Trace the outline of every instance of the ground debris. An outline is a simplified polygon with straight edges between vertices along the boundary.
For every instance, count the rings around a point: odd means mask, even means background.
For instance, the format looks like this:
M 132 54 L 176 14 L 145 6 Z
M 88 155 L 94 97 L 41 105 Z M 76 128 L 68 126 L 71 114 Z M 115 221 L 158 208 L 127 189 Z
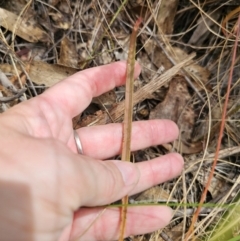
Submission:
M 193 103 L 191 101 L 191 96 L 188 90 L 187 84 L 183 76 L 175 76 L 170 82 L 168 91 L 164 100 L 160 103 L 153 109 L 151 110 L 150 114 L 149 119 L 169 119 L 175 122 L 178 126 L 180 130 L 179 139 L 181 143 L 177 143 L 179 144 L 174 146 L 181 149 L 177 150 L 181 153 L 186 153 L 188 154 L 193 153 L 197 153 L 202 150 L 203 147 L 201 143 L 191 143 L 192 135 L 193 130 L 195 122 L 195 115 L 193 107 Z
M 0 2 L 0 29 L 1 33 L 0 46 L 0 79 L 5 79 L 12 88 L 8 89 L 0 80 L 0 112 L 5 111 L 21 101 L 32 98 L 63 79 L 81 70 L 121 60 L 126 60 L 129 47 L 129 38 L 133 24 L 140 15 L 143 17 L 143 24 L 139 32 L 136 57 L 142 68 L 142 73 L 134 84 L 135 91 L 133 96 L 134 106 L 134 120 L 161 119 L 171 119 L 177 124 L 180 130 L 179 138 L 175 142 L 149 148 L 134 153 L 136 162 L 152 159 L 173 151 L 183 154 L 185 163 L 184 172 L 180 177 L 160 185 L 142 194 L 137 201 L 152 199 L 177 203 L 174 207 L 176 215 L 170 224 L 165 229 L 143 236 L 130 237 L 129 240 L 165 240 L 184 240 L 184 234 L 189 227 L 189 221 L 195 209 L 194 205 L 187 208 L 183 204 L 197 204 L 208 177 L 212 161 L 214 157 L 229 74 L 233 47 L 235 39 L 233 31 L 236 27 L 236 18 L 239 13 L 239 2 L 232 0 L 227 2 L 214 0 L 206 1 L 149 0 L 109 1 L 79 1 L 51 0 L 45 1 L 9 0 Z M 225 209 L 218 208 L 218 204 L 230 204 L 239 194 L 240 154 L 240 105 L 239 70 L 240 58 L 237 57 L 233 71 L 233 77 L 225 127 L 219 157 L 212 184 L 208 187 L 208 194 L 205 202 L 214 205 L 210 208 L 203 208 L 197 223 L 195 232 L 197 240 L 206 240 L 210 227 L 214 227 L 223 214 Z M 89 107 L 72 120 L 74 128 L 118 122 L 122 121 L 124 106 L 125 88 L 122 86 L 94 99 Z

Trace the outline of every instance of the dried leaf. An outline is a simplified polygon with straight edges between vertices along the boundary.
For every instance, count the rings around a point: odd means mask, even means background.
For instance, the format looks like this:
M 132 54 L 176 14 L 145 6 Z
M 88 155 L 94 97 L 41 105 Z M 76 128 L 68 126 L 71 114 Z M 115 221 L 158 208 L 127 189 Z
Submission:
M 137 196 L 136 198 L 132 197 L 130 197 L 130 203 L 144 203 L 154 202 L 152 203 L 165 202 L 169 201 L 172 202 L 177 202 L 177 200 L 171 198 L 170 194 L 164 189 L 160 186 L 156 186 L 151 188 L 150 188 L 140 194 L 136 195 Z
M 184 138 L 185 140 L 190 139 L 194 123 L 194 114 L 192 106 L 189 102 L 191 98 L 190 94 L 189 94 L 186 82 L 182 76 L 177 76 L 171 80 L 168 92 L 163 102 L 159 103 L 150 113 L 149 119 L 170 119 L 177 123 L 181 129 L 181 138 Z
M 142 68 L 141 74 L 144 80 L 147 80 L 145 81 L 152 79 L 158 70 L 157 69 L 154 64 L 152 60 L 150 59 L 148 54 L 144 52 L 142 52 L 138 54 L 137 62 L 138 61 Z
M 210 16 L 203 15 L 202 14 L 197 23 L 197 27 L 191 37 L 187 44 L 189 44 L 197 46 L 203 45 L 202 44 L 208 37 L 210 33 L 209 29 L 213 29 L 212 28 L 217 25 L 208 17 Z M 209 14 L 212 19 L 217 20 L 221 15 L 220 11 L 214 11 L 213 13 L 211 9 L 211 12 L 205 14 Z
M 191 96 L 189 93 L 185 79 L 181 76 L 176 76 L 171 80 L 167 94 L 163 102 L 159 103 L 150 113 L 149 119 L 169 119 L 175 122 L 178 126 L 180 130 L 180 139 L 179 137 L 180 142 L 176 143 L 174 147 L 176 147 L 180 152 L 185 153 L 193 153 L 198 152 L 202 149 L 202 145 L 197 145 L 191 146 L 191 143 L 189 143 L 190 138 L 191 140 L 191 135 L 193 131 L 195 120 L 195 112 L 194 114 L 192 103 L 190 102 Z
M 93 98 L 92 103 L 94 103 L 100 106 L 101 109 L 105 110 L 106 108 L 109 109 L 113 106 L 114 103 L 116 103 L 116 94 L 114 90 L 110 90 L 112 91 L 109 91 L 105 93 L 100 96 Z
M 0 4 L 1 7 L 9 11 L 18 15 L 18 13 L 19 15 L 26 4 L 27 4 L 28 0 L 17 0 L 19 1 L 13 0 L 9 0 L 5 1 L 1 1 Z
M 162 0 L 161 3 L 158 13 L 157 17 L 158 27 L 160 27 L 163 33 L 166 34 L 172 34 L 173 29 L 173 25 L 178 5 L 178 0 Z
M 30 67 L 30 70 L 29 75 L 32 81 L 37 84 L 41 85 L 45 85 L 46 87 L 50 87 L 65 78 L 77 72 L 79 70 L 73 68 L 57 65 L 52 64 L 48 64 L 44 62 L 38 61 L 33 61 Z M 3 72 L 8 72 L 14 74 L 15 74 L 13 66 L 9 64 L 2 64 L 1 63 L 0 68 Z M 16 66 L 20 74 L 21 70 L 20 66 Z
M 117 61 L 118 60 L 127 60 L 128 55 L 129 43 L 129 36 L 127 35 L 126 34 L 123 38 L 122 35 L 120 39 L 116 39 L 118 40 L 118 44 L 120 48 L 121 49 L 118 49 L 114 51 L 114 55 Z
M 144 49 L 145 49 L 151 61 L 158 69 L 161 68 L 165 71 L 169 69 L 173 66 L 172 64 L 160 47 L 156 45 L 154 41 L 152 40 L 148 40 L 144 45 Z
M 59 59 L 58 64 L 74 68 L 77 68 L 78 66 L 78 56 L 76 46 L 73 42 L 70 41 L 68 37 L 64 37 L 61 42 L 60 54 L 60 58 Z
M 110 119 L 107 113 L 101 110 L 98 111 L 93 114 L 95 115 L 88 115 L 84 118 L 80 119 L 81 115 L 77 116 L 73 118 L 73 126 L 76 130 L 76 128 L 80 128 L 86 126 L 91 126 L 95 125 L 98 120 L 101 119 L 105 119 L 106 123 L 108 119 Z
M 149 40 L 144 46 L 145 49 L 152 61 L 158 69 L 162 68 L 163 70 L 167 70 L 171 68 L 173 65 L 170 61 L 166 56 L 160 47 L 155 45 L 153 41 Z M 204 68 L 198 64 L 193 60 L 192 60 L 190 64 L 184 67 L 184 68 L 187 72 L 191 74 L 190 76 L 194 81 L 195 84 L 198 89 L 202 89 L 202 87 L 199 82 L 200 80 L 203 84 L 207 85 L 210 76 L 210 72 L 208 69 Z M 183 50 L 177 47 L 172 47 L 172 48 L 174 52 L 175 56 L 174 58 L 177 63 L 184 61 L 185 59 L 189 57 L 189 55 Z
M 48 0 L 48 4 L 54 6 L 55 6 L 61 1 L 59 0 Z
M 102 49 L 102 54 L 96 57 L 96 61 L 98 61 L 99 65 L 105 65 L 110 63 L 113 62 L 113 58 L 109 52 L 108 48 L 105 46 L 103 46 Z
M 70 28 L 71 26 L 71 20 L 70 15 L 69 15 L 65 13 L 61 13 L 60 11 L 56 12 L 53 12 L 49 13 L 49 14 L 53 20 L 54 21 L 54 25 L 57 29 L 58 28 L 66 30 Z
M 0 25 L 5 28 L 12 32 L 13 32 L 20 37 L 30 42 L 39 42 L 37 41 L 48 42 L 49 38 L 46 32 L 44 31 L 39 27 L 35 26 L 35 21 L 34 23 L 31 19 L 24 17 L 25 18 L 20 17 L 20 18 L 15 14 L 8 11 L 2 8 L 0 8 Z
M 209 191 L 212 197 L 212 198 L 216 198 L 222 191 L 223 190 L 225 185 L 226 185 L 226 180 L 223 178 L 219 176 L 214 176 L 211 181 L 209 188 L 208 186 L 208 191 Z M 198 171 L 197 180 L 205 187 L 207 183 L 209 175 L 209 170 L 206 170 L 202 169 Z
M 174 226 L 171 228 L 166 230 L 166 235 L 168 236 L 169 240 L 180 241 L 182 240 L 182 233 L 184 229 L 184 222 L 180 222 L 180 223 L 175 226 Z M 164 241 L 167 239 L 163 240 L 165 239 L 161 239 L 157 241 Z
M 28 44 L 27 47 L 23 47 L 23 48 L 16 52 L 16 56 L 20 58 L 23 62 L 26 61 L 34 60 L 38 61 L 42 60 L 42 59 L 44 55 L 47 50 L 47 46 L 45 47 L 40 45 L 34 44 Z

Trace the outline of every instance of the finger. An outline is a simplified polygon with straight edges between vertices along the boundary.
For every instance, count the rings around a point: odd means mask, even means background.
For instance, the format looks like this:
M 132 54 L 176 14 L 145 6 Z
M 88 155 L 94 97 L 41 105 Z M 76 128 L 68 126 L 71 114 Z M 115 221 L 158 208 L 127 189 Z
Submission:
M 60 161 L 62 169 L 65 175 L 61 177 L 65 179 L 69 182 L 68 187 L 72 187 L 76 195 L 70 200 L 73 200 L 76 210 L 79 206 L 100 206 L 108 204 L 118 200 L 124 196 L 130 194 L 134 194 L 152 186 L 173 178 L 180 174 L 183 164 L 182 156 L 173 153 L 171 154 L 157 158 L 153 160 L 135 164 L 121 161 L 97 161 L 88 157 L 80 156 L 74 154 L 75 158 L 67 159 L 63 157 L 63 161 Z M 69 190 L 63 190 L 63 192 L 69 192 Z M 71 170 L 72 174 L 69 174 L 69 170 Z M 63 162 L 66 164 L 63 167 Z M 81 196 L 80 194 L 85 194 Z
M 65 165 L 63 166 L 63 170 L 66 174 L 62 176 L 63 180 L 67 179 L 69 183 L 68 186 L 73 188 L 75 195 L 72 199 L 73 204 L 68 205 L 75 206 L 75 210 L 80 206 L 100 206 L 108 204 L 120 199 L 124 196 L 131 192 L 138 182 L 140 173 L 138 166 L 131 163 L 124 162 L 118 161 L 99 161 L 83 156 L 75 155 L 75 158 L 70 160 L 65 161 Z M 67 171 L 71 168 L 72 172 L 70 175 Z M 68 193 L 70 190 L 63 190 L 63 192 Z M 68 167 L 73 166 L 74 168 Z
M 120 154 L 122 146 L 122 141 L 123 127 L 120 123 L 118 124 L 111 124 L 103 126 L 97 126 L 82 128 L 77 131 L 82 144 L 83 152 L 85 155 L 100 159 L 105 159 L 111 157 L 115 155 Z M 173 122 L 169 120 L 151 120 L 147 121 L 139 121 L 133 123 L 131 145 L 131 150 L 133 151 L 145 148 L 150 146 L 157 145 L 170 142 L 176 139 L 178 135 L 178 129 L 177 125 Z M 71 149 L 76 149 L 76 144 L 72 143 L 73 148 Z
M 120 212 L 118 208 L 107 208 L 105 211 L 101 208 L 83 208 L 75 214 L 71 234 L 71 240 L 111 240 L 115 240 L 119 237 L 120 217 Z M 139 206 L 137 207 L 129 207 L 128 210 L 125 236 L 127 236 L 148 233 L 152 232 L 167 225 L 170 221 L 172 217 L 172 211 L 170 208 L 163 206 L 152 206 L 147 207 Z
M 137 164 L 140 171 L 140 177 L 138 182 L 134 189 L 129 193 L 129 195 L 133 195 L 143 191 L 151 187 L 175 178 L 181 174 L 183 168 L 184 162 L 182 156 L 177 153 L 171 153 L 151 160 L 138 163 Z
M 73 117 L 77 115 L 87 107 L 90 103 L 93 97 L 98 96 L 112 89 L 117 86 L 123 85 L 125 83 L 126 75 L 126 61 L 122 61 L 114 63 L 108 65 L 97 67 L 84 70 L 77 73 L 60 82 L 48 90 L 43 93 L 40 97 L 45 100 L 52 105 L 52 109 L 57 110 L 55 109 L 61 110 L 69 117 Z M 140 71 L 140 66 L 136 62 L 135 69 L 135 78 L 139 75 Z

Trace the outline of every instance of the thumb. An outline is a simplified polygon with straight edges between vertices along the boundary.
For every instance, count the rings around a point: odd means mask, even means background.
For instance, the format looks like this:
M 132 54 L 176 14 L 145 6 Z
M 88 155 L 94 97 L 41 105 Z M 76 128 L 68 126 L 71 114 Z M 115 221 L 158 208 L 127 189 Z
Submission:
M 75 172 L 75 176 L 77 180 L 78 186 L 78 195 L 80 195 L 80 206 L 96 206 L 105 205 L 113 202 L 120 199 L 131 192 L 138 182 L 140 176 L 140 172 L 137 166 L 132 163 L 119 161 L 100 161 L 92 159 L 88 157 L 82 156 L 78 156 L 77 164 L 77 168 L 74 168 Z M 74 165 L 76 166 L 76 161 Z

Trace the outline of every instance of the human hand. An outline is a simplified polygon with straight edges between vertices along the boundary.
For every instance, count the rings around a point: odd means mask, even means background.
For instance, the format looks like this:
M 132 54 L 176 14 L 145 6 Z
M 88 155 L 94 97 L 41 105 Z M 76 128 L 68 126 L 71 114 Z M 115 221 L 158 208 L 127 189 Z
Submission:
M 72 127 L 72 118 L 84 110 L 89 104 L 92 98 L 123 84 L 125 80 L 126 62 L 118 62 L 112 64 L 81 71 L 52 87 L 37 97 L 17 105 L 1 115 L 0 122 L 0 233 L 0 240 L 28 241 L 79 240 L 116 240 L 119 234 L 120 214 L 119 208 L 103 208 L 98 206 L 106 205 L 120 199 L 127 194 L 132 195 L 160 183 L 173 178 L 180 174 L 184 162 L 179 154 L 173 153 L 148 161 L 135 164 L 111 160 L 100 161 L 121 153 L 122 124 L 116 123 L 103 126 L 88 127 L 77 130 L 82 144 L 84 155 L 77 154 Z M 177 138 L 178 132 L 177 126 L 173 122 L 166 120 L 153 120 L 149 121 L 141 121 L 133 123 L 132 140 L 132 151 L 163 143 L 169 142 Z M 164 226 L 170 221 L 172 214 L 170 207 L 159 206 L 145 207 L 128 207 L 126 235 L 134 235 L 153 231 Z M 137 65 L 135 69 L 135 78 L 139 73 L 141 68 Z

